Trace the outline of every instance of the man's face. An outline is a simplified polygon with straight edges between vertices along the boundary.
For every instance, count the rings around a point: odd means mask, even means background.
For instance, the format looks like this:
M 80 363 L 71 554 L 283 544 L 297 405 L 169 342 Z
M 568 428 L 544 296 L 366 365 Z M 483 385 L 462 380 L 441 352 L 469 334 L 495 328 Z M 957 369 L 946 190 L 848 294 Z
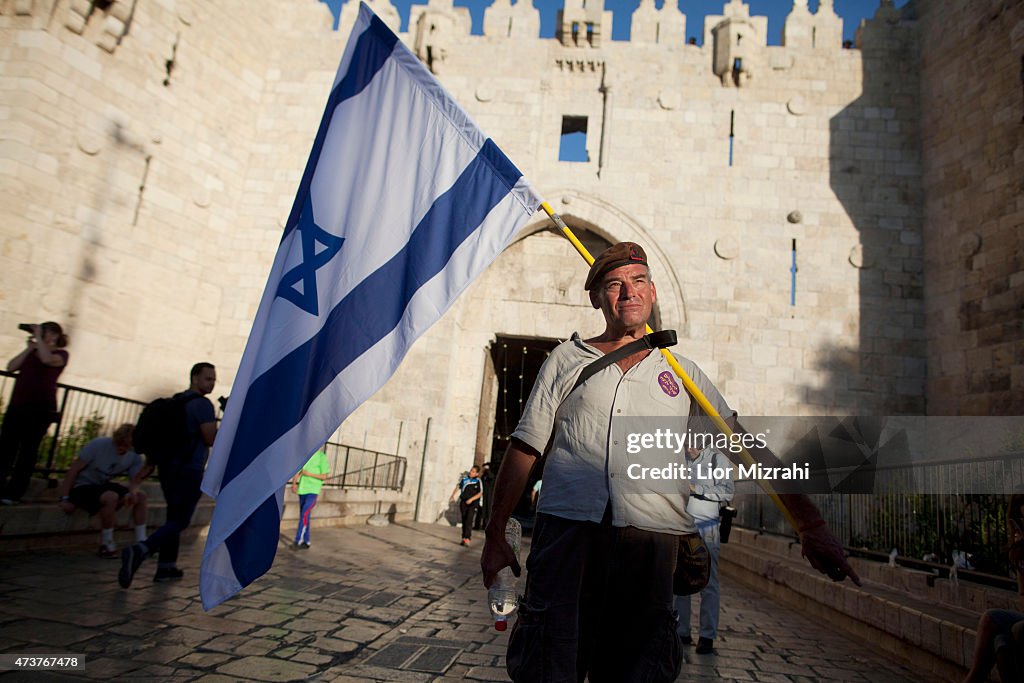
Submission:
M 114 443 L 116 451 L 120 455 L 125 455 L 131 447 L 131 441 L 128 439 L 122 439 L 120 440 L 115 440 Z
M 212 368 L 205 368 L 194 376 L 192 388 L 202 395 L 207 395 L 212 392 L 216 382 L 216 371 Z
M 656 290 L 654 284 L 650 281 L 648 267 L 637 264 L 629 264 L 610 271 L 605 275 L 600 285 L 591 290 L 591 303 L 603 312 L 608 327 L 617 330 L 642 328 L 650 317 L 653 306 L 656 300 Z
M 476 467 L 472 467 L 469 472 L 469 477 L 474 478 L 478 477 L 479 473 L 478 469 Z

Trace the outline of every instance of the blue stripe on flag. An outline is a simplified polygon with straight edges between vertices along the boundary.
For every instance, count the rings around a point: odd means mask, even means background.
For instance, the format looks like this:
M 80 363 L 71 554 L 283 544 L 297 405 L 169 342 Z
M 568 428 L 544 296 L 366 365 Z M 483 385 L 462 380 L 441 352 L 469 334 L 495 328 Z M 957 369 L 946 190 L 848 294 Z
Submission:
M 492 168 L 505 182 L 510 191 L 523 175 L 519 170 L 495 144 L 488 138 L 481 149 L 480 153 L 490 164 Z
M 359 37 L 350 62 L 350 67 L 343 78 L 331 92 L 305 169 L 282 237 L 282 241 L 297 227 L 299 219 L 326 138 L 335 109 L 343 102 L 361 93 L 371 82 L 390 57 L 398 38 L 378 17 L 373 16 L 370 25 Z
M 386 263 L 362 281 L 332 309 L 323 326 L 312 338 L 292 351 L 252 382 L 245 399 L 221 485 L 222 490 L 262 452 L 301 421 L 314 400 L 353 361 L 391 332 L 400 321 L 410 301 L 419 288 L 441 271 L 464 240 L 478 228 L 487 215 L 519 179 L 518 171 L 489 139 L 451 188 L 436 200 L 412 233 L 408 243 Z
M 225 541 L 235 577 L 242 586 L 246 586 L 269 570 L 275 557 L 278 537 L 273 531 L 280 528 L 280 515 L 275 494 L 271 494 Z

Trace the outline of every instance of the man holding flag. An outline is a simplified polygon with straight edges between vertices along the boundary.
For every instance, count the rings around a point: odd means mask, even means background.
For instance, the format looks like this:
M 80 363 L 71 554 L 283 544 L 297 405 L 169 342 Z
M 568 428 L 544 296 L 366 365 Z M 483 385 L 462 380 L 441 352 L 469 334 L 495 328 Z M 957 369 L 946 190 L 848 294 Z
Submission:
M 212 608 L 267 571 L 276 553 L 284 485 L 352 411 L 386 382 L 415 340 L 447 310 L 456 298 L 504 249 L 541 203 L 521 174 L 432 77 L 427 69 L 364 4 L 341 62 L 240 365 L 202 488 L 217 500 L 202 563 L 200 586 L 204 607 Z
M 520 566 L 505 537 L 505 525 L 524 490 L 537 458 L 544 456 L 544 483 L 529 557 L 526 590 L 508 646 L 507 669 L 513 681 L 527 683 L 589 680 L 593 683 L 669 683 L 677 678 L 683 661 L 673 605 L 673 586 L 680 536 L 698 531 L 686 507 L 688 487 L 630 483 L 622 448 L 614 440 L 613 420 L 643 417 L 684 417 L 698 414 L 690 389 L 683 391 L 666 357 L 653 350 L 645 333 L 657 295 L 643 247 L 627 241 L 610 247 L 594 260 L 585 283 L 592 306 L 602 312 L 606 328 L 600 336 L 584 340 L 577 334 L 554 349 L 542 366 L 501 465 L 481 561 L 484 584 L 490 587 L 501 569 L 510 565 L 518 576 Z M 791 496 L 792 513 L 798 518 L 805 552 L 835 579 L 859 580 L 807 497 Z M 727 416 L 735 428 L 735 414 L 711 381 L 693 361 L 679 358 L 682 371 L 719 416 Z
M 218 500 L 202 561 L 200 588 L 204 608 L 211 609 L 269 570 L 276 552 L 285 483 L 354 410 L 388 380 L 414 341 L 446 312 L 458 295 L 502 252 L 542 203 L 518 170 L 477 127 L 395 35 L 363 4 L 343 57 L 264 291 L 203 483 L 203 490 Z M 485 549 L 485 581 L 508 563 L 506 548 Z M 653 300 L 653 285 L 644 315 L 636 302 L 627 302 L 622 311 L 645 322 Z M 493 518 L 489 527 L 503 526 L 507 513 Z

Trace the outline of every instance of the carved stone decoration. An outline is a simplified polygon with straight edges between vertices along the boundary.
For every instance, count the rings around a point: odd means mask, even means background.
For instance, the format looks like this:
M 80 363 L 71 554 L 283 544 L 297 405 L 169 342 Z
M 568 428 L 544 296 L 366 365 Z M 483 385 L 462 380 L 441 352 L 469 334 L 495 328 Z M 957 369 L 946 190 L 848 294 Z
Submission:
M 808 106 L 806 100 L 802 95 L 796 95 L 787 102 L 787 109 L 791 115 L 800 116 L 807 114 Z
M 679 108 L 681 105 L 681 96 L 677 91 L 671 90 L 664 90 L 659 93 L 658 102 L 662 109 L 669 110 L 673 110 Z
M 959 244 L 959 253 L 962 258 L 969 258 L 979 253 L 982 243 L 982 238 L 977 232 L 968 232 L 960 237 Z
M 199 187 L 194 191 L 192 199 L 195 205 L 200 208 L 208 208 L 212 202 L 212 198 L 210 190 L 205 187 Z
M 714 250 L 717 256 L 724 260 L 731 260 L 739 256 L 740 246 L 738 240 L 732 236 L 725 236 L 715 241 Z
M 876 258 L 871 249 L 866 250 L 862 244 L 857 244 L 850 249 L 848 260 L 851 265 L 858 269 L 870 269 L 875 267 L 876 263 Z
M 475 97 L 479 102 L 489 102 L 495 98 L 495 92 L 493 86 L 487 82 L 483 82 L 476 88 Z
M 96 156 L 102 149 L 103 140 L 102 136 L 95 132 L 87 129 L 83 129 L 78 131 L 76 135 L 76 144 L 80 151 L 90 156 Z
M 799 224 L 803 221 L 802 213 L 798 210 L 794 210 L 789 213 L 786 218 L 789 223 L 794 224 Z

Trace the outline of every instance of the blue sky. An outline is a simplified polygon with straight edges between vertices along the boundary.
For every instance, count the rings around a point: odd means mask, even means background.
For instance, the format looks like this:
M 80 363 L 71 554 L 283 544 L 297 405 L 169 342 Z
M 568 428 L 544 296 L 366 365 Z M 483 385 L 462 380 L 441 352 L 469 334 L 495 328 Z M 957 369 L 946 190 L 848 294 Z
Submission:
M 769 22 L 768 44 L 780 45 L 783 24 L 792 7 L 792 0 L 746 0 L 752 15 L 768 16 Z M 854 32 L 862 19 L 872 17 L 879 4 L 879 0 L 832 0 L 835 10 L 844 20 L 844 39 L 852 40 Z M 708 14 L 719 15 L 727 0 L 677 0 L 687 19 L 687 34 L 702 42 L 703 17 Z M 605 0 L 605 7 L 616 14 L 612 30 L 612 40 L 628 39 L 629 15 L 639 4 L 639 0 Z M 541 14 L 541 37 L 553 37 L 556 11 L 563 6 L 563 0 L 531 0 Z M 473 33 L 482 33 L 483 9 L 491 4 L 494 0 L 454 0 L 454 5 L 469 7 L 473 20 Z M 426 0 L 392 0 L 402 19 L 402 30 L 406 30 L 410 4 L 426 4 Z M 343 2 L 354 2 L 359 0 L 319 0 L 329 5 L 336 16 Z M 812 11 L 816 10 L 819 0 L 807 0 Z M 895 5 L 901 8 L 909 0 L 896 0 Z M 655 0 L 659 6 L 663 0 Z

